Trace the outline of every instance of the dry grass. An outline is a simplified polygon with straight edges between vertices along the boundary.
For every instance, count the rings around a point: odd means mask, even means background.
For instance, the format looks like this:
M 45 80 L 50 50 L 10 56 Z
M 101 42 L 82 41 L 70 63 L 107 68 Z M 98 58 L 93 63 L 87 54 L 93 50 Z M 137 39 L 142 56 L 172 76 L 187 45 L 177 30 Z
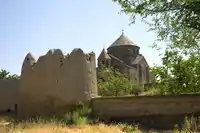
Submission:
M 47 120 L 42 118 L 37 120 L 31 121 L 18 122 L 14 122 L 13 119 L 11 119 L 7 117 L 0 117 L 0 133 L 158 133 L 160 132 L 150 131 L 143 131 L 138 129 L 137 126 L 133 126 L 124 124 L 108 125 L 102 123 L 90 125 L 90 124 L 80 122 L 79 124 L 73 125 L 67 125 L 66 123 L 62 123 L 62 122 L 55 119 Z M 168 131 L 168 133 L 192 133 L 192 131 L 191 130 L 187 130 L 189 128 L 186 128 L 186 130 L 179 131 L 178 130 Z M 81 121 L 83 120 L 81 119 L 80 119 Z
M 57 117 L 47 118 L 38 117 L 37 119 L 28 120 L 30 121 L 17 122 L 11 117 L 5 116 L 5 115 L 0 117 L 0 133 L 124 133 L 123 131 L 126 126 L 121 124 L 115 125 L 107 125 L 100 123 L 101 124 L 96 124 L 90 125 L 87 117 L 86 116 L 90 111 L 90 109 L 86 106 L 81 107 L 83 108 L 78 108 L 74 110 L 74 111 L 70 113 L 66 113 L 62 118 L 63 119 L 57 119 Z M 73 123 L 73 125 L 69 125 L 69 121 Z
M 159 132 L 151 131 L 141 131 L 136 127 L 132 127 L 125 125 L 122 124 L 114 125 L 97 124 L 91 125 L 87 124 L 79 125 L 66 125 L 61 123 L 53 122 L 53 121 L 48 123 L 34 122 L 23 122 L 15 124 L 11 122 L 6 122 L 6 120 L 4 118 L 3 120 L 1 119 L 0 129 L 0 133 L 157 133 Z M 176 130 L 168 132 L 169 133 L 193 133 L 190 131 L 174 131 Z M 126 128 L 126 130 L 123 129 Z
M 70 126 L 66 126 L 59 124 L 61 125 L 54 123 L 45 124 L 35 123 L 22 123 L 14 126 L 14 127 L 10 125 L 4 126 L 3 125 L 0 129 L 0 133 L 124 133 L 120 127 L 116 125 L 109 125 L 109 126 L 104 124 L 92 125 L 88 125 Z M 137 133 L 139 133 L 139 131 L 134 132 Z
M 0 120 L 0 133 L 125 133 L 123 130 L 122 126 L 117 125 L 113 125 L 97 124 L 91 125 L 87 124 L 77 125 L 68 125 L 60 123 L 55 121 L 43 122 L 40 121 L 36 122 L 21 122 L 15 123 L 11 121 L 5 117 L 1 117 Z M 138 131 L 134 133 L 139 133 L 139 131 Z
M 10 132 L 15 133 L 122 133 L 122 131 L 116 126 L 107 126 L 103 124 L 95 125 L 90 125 L 76 126 L 72 127 L 53 124 L 32 124 L 25 127 L 21 127 L 20 125 L 12 129 L 10 129 Z

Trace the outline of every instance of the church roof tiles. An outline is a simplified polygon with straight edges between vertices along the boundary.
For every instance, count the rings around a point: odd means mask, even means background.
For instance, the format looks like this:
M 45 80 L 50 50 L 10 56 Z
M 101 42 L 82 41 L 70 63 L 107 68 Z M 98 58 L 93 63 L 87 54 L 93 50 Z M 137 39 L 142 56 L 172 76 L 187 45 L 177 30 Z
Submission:
M 132 42 L 129 38 L 124 35 L 124 33 L 122 33 L 121 36 L 120 36 L 110 45 L 108 49 L 112 47 L 119 46 L 124 46 L 122 45 L 126 46 L 129 45 L 138 46 L 136 44 Z

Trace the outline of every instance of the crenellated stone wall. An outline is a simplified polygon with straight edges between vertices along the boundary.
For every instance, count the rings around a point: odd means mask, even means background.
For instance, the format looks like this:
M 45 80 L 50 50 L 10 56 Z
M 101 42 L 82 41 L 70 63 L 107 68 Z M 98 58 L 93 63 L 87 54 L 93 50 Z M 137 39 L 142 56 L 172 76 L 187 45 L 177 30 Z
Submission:
M 22 66 L 20 84 L 19 97 L 18 114 L 22 117 L 36 115 L 42 115 L 51 113 L 56 112 L 60 109 L 64 108 L 67 109 L 68 105 L 72 105 L 81 102 L 85 102 L 89 100 L 93 97 L 97 96 L 97 87 L 96 68 L 95 53 L 86 54 L 80 49 L 75 49 L 69 54 L 65 56 L 60 49 L 58 49 L 48 51 L 46 55 L 40 56 L 36 62 L 33 56 L 29 53 L 25 58 Z

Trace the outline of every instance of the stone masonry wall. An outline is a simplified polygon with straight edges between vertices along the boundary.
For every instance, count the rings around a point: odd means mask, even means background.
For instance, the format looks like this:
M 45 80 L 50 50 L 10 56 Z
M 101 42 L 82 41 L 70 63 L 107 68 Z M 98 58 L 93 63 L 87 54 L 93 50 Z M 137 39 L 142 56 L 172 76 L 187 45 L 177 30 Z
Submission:
M 145 126 L 149 128 L 172 129 L 173 129 L 175 124 L 180 124 L 185 121 L 184 120 L 185 116 L 199 116 L 200 114 L 200 93 L 196 93 L 198 94 L 191 94 L 169 95 L 165 95 L 143 96 L 133 96 L 111 97 L 105 97 L 93 98 L 91 104 L 92 108 L 92 112 L 94 116 L 98 116 L 99 119 L 103 119 L 112 121 L 116 120 L 121 122 L 125 121 L 126 122 L 131 122 L 132 125 L 135 121 L 138 125 L 138 122 L 141 126 Z
M 103 115 L 111 117 L 131 118 L 135 117 L 153 115 L 178 115 L 194 113 L 200 113 L 200 105 L 199 107 L 200 101 L 200 94 L 183 94 L 179 95 L 167 95 L 141 96 L 131 96 L 111 97 L 103 97 L 93 98 L 92 101 L 92 106 L 93 112 L 96 116 L 100 112 L 102 116 Z
M 76 49 L 66 56 L 65 57 L 60 49 L 56 49 L 48 51 L 46 55 L 42 56 L 36 61 L 30 53 L 25 57 L 22 68 L 21 73 L 21 81 L 20 85 L 19 98 L 18 115 L 21 117 L 31 116 L 38 115 L 45 115 L 54 112 L 58 112 L 59 109 L 63 108 L 67 109 L 68 105 L 72 105 L 81 102 L 85 102 L 89 100 L 93 97 L 97 96 L 97 89 L 96 68 L 95 53 L 86 54 L 80 49 Z
M 0 112 L 4 112 L 8 110 L 9 109 L 13 111 L 15 111 L 15 104 L 19 103 L 18 102 L 18 94 L 19 90 L 20 80 L 14 79 L 10 79 L 8 80 L 0 80 Z

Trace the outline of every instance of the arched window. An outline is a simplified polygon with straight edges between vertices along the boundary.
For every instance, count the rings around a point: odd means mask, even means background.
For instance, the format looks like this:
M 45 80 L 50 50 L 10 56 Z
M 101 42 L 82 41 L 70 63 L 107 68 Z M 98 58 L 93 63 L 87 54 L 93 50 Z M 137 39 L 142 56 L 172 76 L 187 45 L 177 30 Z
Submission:
M 105 65 L 105 61 L 103 61 L 105 60 L 101 61 L 101 64 Z
M 139 83 L 142 83 L 142 69 L 141 65 L 138 65 L 139 73 L 139 78 L 138 76 L 139 80 Z
M 146 82 L 149 83 L 149 70 L 147 66 L 146 69 Z
M 106 60 L 106 64 L 104 65 L 109 66 L 109 60 Z

